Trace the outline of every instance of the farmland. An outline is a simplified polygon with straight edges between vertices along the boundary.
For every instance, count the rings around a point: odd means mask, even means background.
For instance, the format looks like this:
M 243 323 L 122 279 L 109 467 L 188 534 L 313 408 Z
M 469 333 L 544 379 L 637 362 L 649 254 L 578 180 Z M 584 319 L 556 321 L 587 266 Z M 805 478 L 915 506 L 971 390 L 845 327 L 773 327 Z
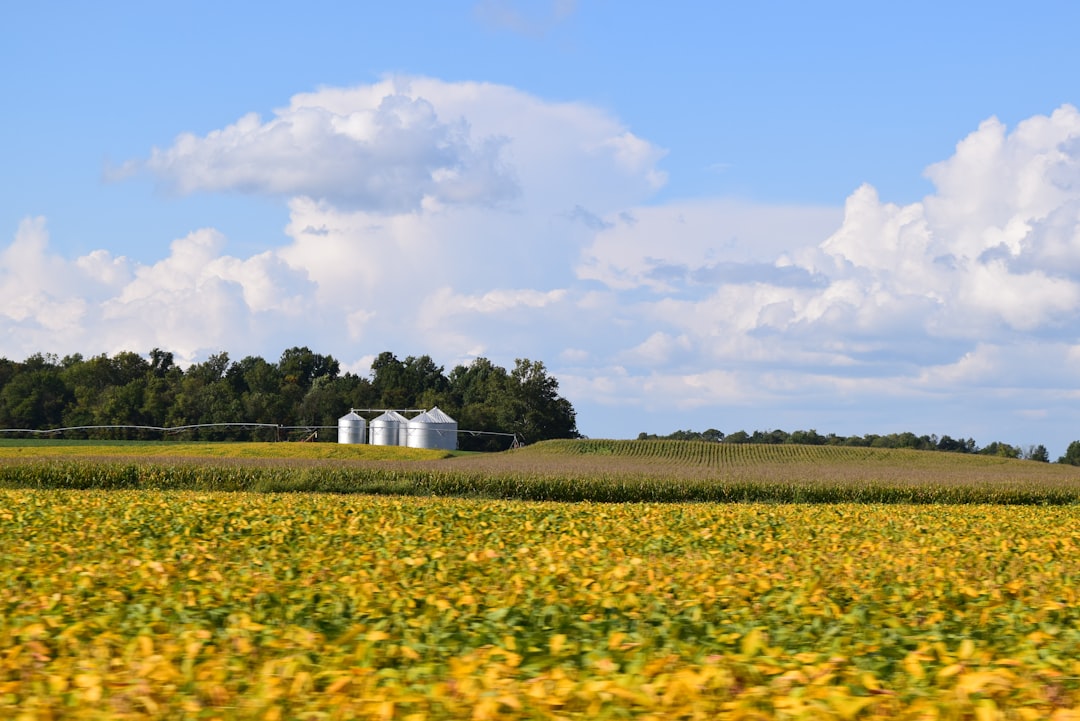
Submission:
M 75 457 L 2 448 L 0 504 L 0 718 L 318 719 L 331 718 L 817 718 L 1065 719 L 1080 705 L 1080 508 L 1067 499 L 1077 492 L 1076 469 L 1000 459 L 854 449 L 751 449 L 582 442 L 541 445 L 515 453 L 427 460 L 164 458 L 145 445 L 115 457 L 84 446 Z M 1002 502 L 957 504 L 892 502 L 734 503 L 677 502 L 563 503 L 498 498 L 513 484 L 473 487 L 466 498 L 434 497 L 415 486 L 441 472 L 447 479 L 513 479 L 520 492 L 572 482 L 630 489 L 701 486 L 785 489 L 928 488 L 946 497 L 960 489 Z M 320 476 L 397 479 L 420 495 L 252 492 L 239 481 L 265 481 L 271 472 L 291 473 L 312 486 Z M 47 467 L 84 471 L 106 489 L 16 488 Z M 1010 504 L 1007 493 L 1054 493 L 1058 505 Z M 171 471 L 177 486 L 235 482 L 236 488 L 164 487 Z
M 157 443 L 129 445 L 53 445 L 47 442 L 0 445 L 0 488 L 135 489 L 221 491 L 300 491 L 592 502 L 828 502 L 1069 504 L 1080 500 L 1080 471 L 1075 467 L 1004 458 L 932 452 L 822 446 L 746 445 L 669 441 L 548 441 L 511 452 L 448 457 L 447 452 L 405 448 L 292 443 Z

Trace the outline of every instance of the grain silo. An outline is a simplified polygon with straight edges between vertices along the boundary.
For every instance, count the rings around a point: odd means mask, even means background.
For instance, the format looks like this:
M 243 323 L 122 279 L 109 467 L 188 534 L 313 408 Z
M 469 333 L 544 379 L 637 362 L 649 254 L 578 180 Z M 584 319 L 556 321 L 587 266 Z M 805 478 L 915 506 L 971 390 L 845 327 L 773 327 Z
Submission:
M 406 446 L 408 420 L 398 412 L 390 410 L 371 420 L 369 424 L 370 432 L 370 441 L 373 445 L 396 446 Z
M 449 450 L 457 450 L 457 422 L 436 407 L 407 421 L 407 443 L 410 447 Z
M 339 444 L 364 444 L 366 441 L 366 421 L 352 410 L 346 415 L 338 419 L 338 440 Z

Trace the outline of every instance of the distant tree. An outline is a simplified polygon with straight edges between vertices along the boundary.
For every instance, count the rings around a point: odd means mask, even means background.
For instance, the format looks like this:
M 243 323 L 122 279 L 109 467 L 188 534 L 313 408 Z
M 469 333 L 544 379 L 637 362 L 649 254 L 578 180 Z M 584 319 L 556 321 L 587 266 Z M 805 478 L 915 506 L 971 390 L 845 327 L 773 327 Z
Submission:
M 18 365 L 16 371 L 0 391 L 0 425 L 7 427 L 34 429 L 57 428 L 62 426 L 64 410 L 74 398 L 63 378 L 63 371 L 56 356 L 39 354 L 28 357 L 23 363 Z
M 205 362 L 191 365 L 178 384 L 174 404 L 170 409 L 167 425 L 175 426 L 237 422 L 242 416 L 242 407 L 226 376 L 229 365 L 228 353 L 222 352 L 211 355 Z M 235 429 L 219 428 L 192 431 L 196 437 L 207 440 L 226 440 L 243 436 L 243 432 Z
M 154 348 L 150 352 L 150 372 L 156 377 L 162 378 L 166 376 L 175 366 L 173 353 Z
M 502 409 L 509 396 L 510 377 L 506 370 L 483 357 L 477 357 L 468 365 L 459 365 L 452 369 L 448 377 L 449 401 L 445 410 L 458 420 L 459 428 L 477 431 L 511 432 L 509 428 L 504 427 L 502 419 L 505 414 Z M 465 434 L 458 437 L 460 446 L 463 450 L 500 450 L 507 448 L 507 441 L 498 437 Z
M 314 353 L 307 346 L 290 348 L 283 352 L 278 363 L 278 369 L 285 383 L 295 384 L 306 391 L 317 378 L 326 377 L 332 379 L 337 377 L 340 370 L 340 364 L 332 356 Z
M 372 375 L 372 385 L 381 405 L 387 408 L 405 408 L 411 406 L 411 400 L 405 378 L 405 365 L 393 353 L 386 351 L 379 354 L 373 362 L 371 367 Z
M 284 382 L 282 374 L 277 365 L 255 356 L 248 356 L 232 364 L 226 372 L 226 378 L 234 395 L 237 396 L 243 409 L 243 416 L 245 420 L 256 423 L 281 423 L 292 414 L 286 400 L 286 395 L 281 392 Z M 296 396 L 302 395 L 297 391 Z
M 1006 443 L 995 441 L 978 451 L 980 455 L 996 456 L 1010 458 L 1019 458 L 1021 454 L 1021 449 Z
M 723 441 L 725 434 L 718 429 L 710 428 L 702 433 L 702 440 L 709 442 L 719 442 Z
M 402 383 L 405 390 L 408 404 L 417 408 L 429 408 L 437 406 L 441 403 L 445 404 L 448 400 L 449 382 L 443 371 L 443 367 L 438 365 L 427 355 L 416 356 L 407 356 L 402 365 Z
M 937 450 L 950 452 L 971 453 L 976 452 L 977 448 L 976 442 L 972 439 L 954 439 L 948 435 L 942 435 L 938 441 L 937 446 Z
M 756 430 L 750 437 L 749 443 L 768 444 L 783 444 L 787 442 L 789 438 L 789 434 L 781 429 L 776 429 L 767 431 L 761 430 Z
M 667 435 L 660 435 L 644 432 L 638 433 L 637 440 L 677 440 L 710 442 L 714 443 L 723 441 L 725 437 L 724 432 L 711 428 L 701 432 L 690 430 L 679 430 Z
M 500 418 L 506 429 L 517 434 L 528 443 L 555 438 L 573 438 L 578 436 L 576 425 L 576 414 L 570 403 L 558 395 L 558 381 L 547 373 L 543 362 L 526 359 L 517 359 L 509 380 L 506 403 L 500 405 Z
M 1065 455 L 1058 458 L 1058 463 L 1076 466 L 1080 466 L 1080 441 L 1073 441 L 1068 445 Z
M 787 440 L 789 444 L 812 445 L 821 445 L 825 444 L 827 439 L 819 434 L 816 430 L 812 429 L 808 431 L 804 430 L 797 430 L 791 433 Z
M 1022 455 L 1023 459 L 1047 463 L 1050 461 L 1048 451 L 1044 445 L 1040 444 L 1036 446 L 1030 444 L 1024 451 Z

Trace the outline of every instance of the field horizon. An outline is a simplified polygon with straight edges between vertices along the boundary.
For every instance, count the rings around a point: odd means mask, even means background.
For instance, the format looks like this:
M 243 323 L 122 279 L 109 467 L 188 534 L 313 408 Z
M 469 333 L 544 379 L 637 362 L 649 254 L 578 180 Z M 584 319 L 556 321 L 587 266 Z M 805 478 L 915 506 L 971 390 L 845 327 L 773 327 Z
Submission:
M 480 455 L 385 446 L 297 443 L 163 443 L 51 444 L 47 441 L 0 444 L 0 486 L 11 487 L 298 491 L 395 495 L 431 495 L 536 500 L 611 502 L 748 501 L 795 502 L 858 502 L 1068 504 L 1080 502 L 1080 467 L 974 454 L 837 446 L 731 444 L 693 441 L 576 439 L 547 441 L 515 450 Z

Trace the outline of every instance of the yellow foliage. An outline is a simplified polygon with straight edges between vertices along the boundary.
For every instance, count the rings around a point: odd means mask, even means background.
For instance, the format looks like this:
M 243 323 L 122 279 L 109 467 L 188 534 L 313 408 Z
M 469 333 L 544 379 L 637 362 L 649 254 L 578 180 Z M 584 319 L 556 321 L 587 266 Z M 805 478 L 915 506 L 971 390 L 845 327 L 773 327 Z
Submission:
M 1080 706 L 1080 663 L 1073 658 L 1080 615 L 1073 586 L 1080 575 L 1080 509 L 964 506 L 602 505 L 264 494 L 0 491 L 0 719 L 524 719 L 528 718 L 1069 719 Z

